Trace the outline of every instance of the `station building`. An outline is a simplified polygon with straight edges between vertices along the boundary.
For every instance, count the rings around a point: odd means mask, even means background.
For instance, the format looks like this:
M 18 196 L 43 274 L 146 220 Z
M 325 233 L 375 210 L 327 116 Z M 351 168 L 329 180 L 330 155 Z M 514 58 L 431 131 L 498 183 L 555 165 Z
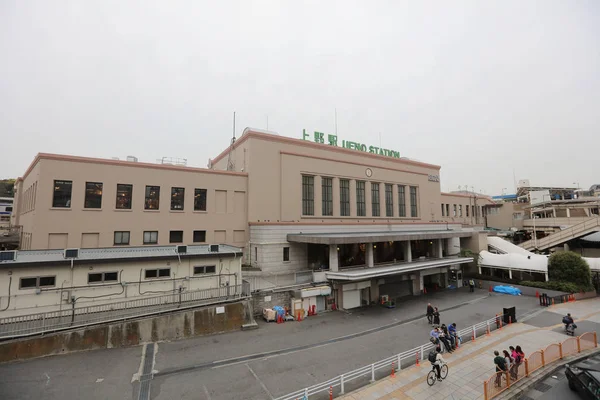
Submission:
M 243 249 L 243 278 L 249 282 L 253 291 L 289 291 L 297 296 L 315 296 L 314 303 L 319 310 L 333 307 L 349 309 L 379 301 L 383 295 L 395 300 L 452 284 L 460 286 L 462 268 L 474 260 L 469 254 L 487 248 L 486 236 L 483 232 L 485 206 L 493 201 L 483 195 L 442 193 L 440 187 L 440 166 L 403 158 L 397 151 L 350 142 L 317 132 L 293 138 L 249 128 L 235 142 L 212 160 L 206 169 L 181 166 L 46 154 L 38 154 L 24 175 L 17 180 L 13 224 L 22 228 L 21 250 L 85 248 L 227 244 Z M 302 290 L 302 285 L 320 285 L 326 282 L 332 291 Z

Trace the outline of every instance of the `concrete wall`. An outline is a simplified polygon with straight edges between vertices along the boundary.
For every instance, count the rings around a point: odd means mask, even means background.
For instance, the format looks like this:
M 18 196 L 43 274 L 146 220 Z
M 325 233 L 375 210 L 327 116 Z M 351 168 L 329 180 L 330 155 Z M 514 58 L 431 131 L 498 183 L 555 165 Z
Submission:
M 218 306 L 214 306 L 138 320 L 88 328 L 70 332 L 56 333 L 40 337 L 20 339 L 0 343 L 0 362 L 20 360 L 87 350 L 133 346 L 148 342 L 183 339 L 191 337 L 240 330 L 241 326 L 251 320 L 248 301 L 219 305 L 224 308 L 224 313 L 217 313 Z
M 453 222 L 468 225 L 483 225 L 485 221 L 482 208 L 489 204 L 493 204 L 490 198 L 482 196 L 477 196 L 455 193 L 441 193 L 441 205 L 437 205 L 439 210 L 437 210 L 442 221 Z M 453 211 L 456 205 L 456 213 Z M 442 214 L 442 205 L 443 207 L 443 216 Z
M 292 296 L 292 292 L 288 290 L 286 291 L 275 292 L 267 291 L 253 293 L 251 302 L 255 317 L 256 316 L 262 316 L 262 312 L 264 308 L 271 308 L 275 306 L 287 307 L 291 310 L 291 303 L 290 299 Z
M 98 247 L 110 247 L 114 245 L 114 231 L 130 231 L 130 245 L 143 245 L 143 231 L 158 231 L 158 245 L 169 244 L 169 231 L 174 230 L 183 230 L 183 244 L 193 244 L 193 230 L 206 230 L 206 243 L 218 242 L 244 247 L 247 240 L 247 174 L 175 166 L 53 155 L 39 155 L 32 166 L 18 186 L 17 202 L 18 224 L 22 225 L 25 236 L 32 234 L 31 240 L 23 243 L 25 249 L 46 249 L 54 246 L 49 234 L 66 234 L 66 247 L 77 248 L 86 246 L 85 235 L 98 234 Z M 52 208 L 54 180 L 72 180 L 71 208 Z M 87 181 L 103 183 L 102 207 L 98 209 L 84 209 L 85 186 Z M 132 209 L 116 209 L 116 194 L 117 184 L 133 184 Z M 160 186 L 159 210 L 144 210 L 146 185 Z M 185 191 L 183 211 L 171 210 L 171 187 L 183 187 Z M 194 211 L 194 192 L 195 188 L 207 190 L 207 210 L 203 211 Z M 34 199 L 30 202 L 28 193 L 34 193 Z
M 529 204 L 505 202 L 507 203 L 501 203 L 488 208 L 487 215 L 487 227 L 504 230 L 508 230 L 512 228 L 522 229 L 524 225 L 525 212 L 524 207 Z M 517 215 L 522 218 L 516 218 Z

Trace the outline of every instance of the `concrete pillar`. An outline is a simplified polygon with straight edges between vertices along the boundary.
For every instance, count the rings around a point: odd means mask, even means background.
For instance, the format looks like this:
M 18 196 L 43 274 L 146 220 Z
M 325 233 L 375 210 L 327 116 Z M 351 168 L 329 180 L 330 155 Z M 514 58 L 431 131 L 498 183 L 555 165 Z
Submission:
M 366 211 L 365 215 L 368 217 L 372 217 L 372 199 L 371 182 L 366 181 L 368 182 L 365 182 L 365 203 Z
M 381 217 L 386 217 L 385 194 L 385 186 L 384 182 L 379 184 L 380 188 L 380 213 Z
M 339 267 L 337 245 L 333 244 L 329 245 L 329 270 L 332 271 L 339 271 Z
M 332 194 L 333 212 L 333 216 L 339 217 L 340 215 L 340 186 L 339 178 L 333 176 L 332 181 Z
M 410 241 L 407 241 L 403 242 L 405 246 L 405 253 L 406 261 L 408 262 L 412 262 L 412 256 L 411 243 Z
M 570 251 L 570 247 L 569 247 L 568 243 L 564 243 L 563 248 L 564 246 L 564 251 Z
M 548 271 L 547 273 L 546 271 L 545 276 L 545 281 L 549 281 Z
M 399 204 L 398 189 L 398 185 L 394 184 L 392 186 L 393 210 L 393 217 L 399 217 Z
M 356 202 L 357 198 L 356 193 L 356 180 L 352 179 L 349 182 L 349 186 L 350 212 L 350 216 L 355 217 L 357 216 L 357 206 Z
M 568 208 L 567 207 L 566 212 L 567 218 L 570 218 L 570 209 Z
M 374 265 L 373 243 L 366 243 L 366 250 L 365 252 L 366 264 L 368 268 L 372 268 Z
M 436 240 L 437 244 L 437 257 L 439 258 L 443 258 L 443 239 L 438 239 Z
M 377 303 L 379 299 L 379 290 L 378 279 L 376 278 L 372 279 L 371 280 L 371 291 L 370 289 L 371 295 L 371 302 L 373 302 Z
M 410 275 L 415 277 L 412 279 L 413 291 L 413 295 L 418 295 L 422 293 L 423 285 L 423 280 L 421 275 L 419 271 L 415 272 Z
M 322 204 L 322 180 L 321 176 L 315 176 L 314 179 L 314 215 L 317 216 L 321 216 L 323 215 Z
M 509 279 L 512 279 L 512 271 L 509 267 L 508 273 L 509 271 Z
M 478 272 L 480 276 L 482 273 L 482 271 L 481 266 L 478 266 Z

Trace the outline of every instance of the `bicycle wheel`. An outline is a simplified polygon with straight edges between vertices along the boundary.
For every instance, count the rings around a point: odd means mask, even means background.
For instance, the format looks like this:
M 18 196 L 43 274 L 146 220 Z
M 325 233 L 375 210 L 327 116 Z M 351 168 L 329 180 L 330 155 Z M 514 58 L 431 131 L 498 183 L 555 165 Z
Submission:
M 429 372 L 427 376 L 427 382 L 429 386 L 433 386 L 435 383 L 437 378 L 436 376 L 436 372 L 433 370 Z
M 440 375 L 442 379 L 445 379 L 447 377 L 448 373 L 448 366 L 445 364 L 441 366 L 441 368 Z

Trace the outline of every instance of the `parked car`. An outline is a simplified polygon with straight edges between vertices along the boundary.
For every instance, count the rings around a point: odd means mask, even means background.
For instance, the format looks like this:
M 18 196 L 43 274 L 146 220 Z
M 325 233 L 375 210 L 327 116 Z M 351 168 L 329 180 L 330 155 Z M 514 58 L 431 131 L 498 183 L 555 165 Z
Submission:
M 600 356 L 596 356 L 579 362 L 574 364 L 567 364 L 565 373 L 567 377 L 569 386 L 570 389 L 577 392 L 585 399 L 595 400 L 600 399 Z

